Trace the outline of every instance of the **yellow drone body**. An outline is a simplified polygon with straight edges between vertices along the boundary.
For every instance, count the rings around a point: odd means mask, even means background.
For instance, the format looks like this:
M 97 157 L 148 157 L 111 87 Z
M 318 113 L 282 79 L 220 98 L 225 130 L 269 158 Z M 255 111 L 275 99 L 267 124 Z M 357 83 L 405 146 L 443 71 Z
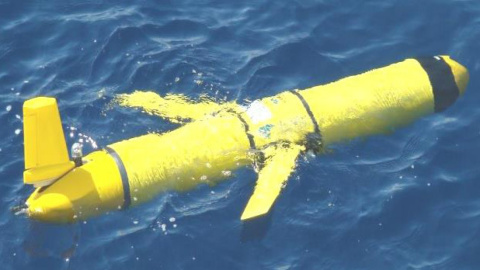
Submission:
M 161 192 L 190 190 L 201 184 L 212 184 L 228 178 L 235 169 L 252 163 L 258 170 L 257 185 L 241 217 L 244 220 L 267 214 L 295 166 L 297 157 L 308 150 L 319 153 L 332 144 L 370 135 L 387 133 L 396 128 L 404 126 L 425 115 L 445 110 L 464 92 L 468 81 L 468 72 L 463 66 L 446 56 L 411 59 L 327 84 L 303 90 L 288 91 L 258 100 L 245 107 L 233 103 L 219 104 L 208 101 L 188 104 L 184 99 L 172 96 L 163 98 L 151 92 L 135 92 L 129 95 L 120 95 L 119 105 L 143 108 L 146 112 L 172 119 L 184 118 L 192 121 L 175 130 L 162 134 L 149 134 L 112 144 L 101 150 L 93 152 L 83 157 L 83 164 L 76 164 L 68 159 L 65 142 L 54 98 L 35 98 L 24 103 L 25 122 L 25 183 L 39 186 L 27 200 L 27 214 L 34 219 L 51 222 L 69 222 L 88 218 L 111 210 L 122 209 L 147 201 Z M 52 115 L 53 122 L 46 121 L 45 115 Z M 40 136 L 49 136 L 48 141 Z

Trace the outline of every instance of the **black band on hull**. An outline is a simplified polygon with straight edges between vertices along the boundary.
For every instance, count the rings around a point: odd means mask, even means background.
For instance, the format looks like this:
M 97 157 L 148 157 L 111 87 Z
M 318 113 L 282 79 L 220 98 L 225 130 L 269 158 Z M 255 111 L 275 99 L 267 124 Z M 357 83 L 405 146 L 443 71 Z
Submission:
M 249 141 L 250 148 L 255 150 L 256 149 L 256 145 L 254 140 L 254 136 L 253 135 L 249 133 L 249 125 L 241 115 L 240 113 L 232 109 L 229 109 L 225 111 L 235 114 L 240 121 L 241 121 L 244 126 L 245 130 L 245 132 Z
M 299 98 L 303 105 L 312 122 L 314 126 L 314 132 L 320 134 L 320 131 L 319 126 L 314 116 L 312 111 L 311 111 L 310 107 L 304 98 L 301 94 L 293 90 L 290 92 Z
M 433 57 L 417 58 L 417 60 L 428 75 L 433 92 L 434 100 L 434 108 L 435 112 L 441 112 L 443 111 L 455 102 L 459 95 L 459 90 L 457 85 L 452 71 L 449 65 L 445 62 L 443 58 L 436 56 L 438 57 Z
M 236 114 L 240 121 L 244 124 L 245 130 L 245 132 L 248 138 L 251 150 L 252 149 L 256 149 L 256 145 L 255 144 L 253 135 L 249 133 L 249 127 L 247 123 L 240 114 L 236 113 L 238 114 Z
M 117 152 L 113 149 L 109 147 L 105 147 L 105 150 L 111 155 L 115 162 L 118 168 L 121 177 L 124 194 L 124 202 L 121 209 L 125 209 L 129 207 L 131 203 L 130 190 L 128 175 L 126 171 L 125 167 L 120 157 Z

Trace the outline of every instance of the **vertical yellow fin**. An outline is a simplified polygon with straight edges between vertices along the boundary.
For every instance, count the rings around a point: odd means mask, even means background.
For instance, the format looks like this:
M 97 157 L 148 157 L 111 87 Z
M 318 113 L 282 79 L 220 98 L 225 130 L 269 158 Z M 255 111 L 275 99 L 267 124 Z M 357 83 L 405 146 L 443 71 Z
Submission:
M 57 104 L 55 99 L 50 97 L 38 97 L 26 101 L 23 106 L 24 126 L 24 154 L 25 161 L 24 184 L 33 184 L 37 186 L 41 186 L 48 183 L 69 171 L 74 167 L 74 163 L 69 160 L 65 139 Z
M 241 217 L 241 220 L 245 220 L 257 217 L 268 213 L 271 207 L 280 193 L 284 184 L 295 167 L 297 157 L 304 148 L 301 146 L 292 144 L 287 147 L 277 147 L 273 146 L 266 149 L 267 156 L 269 156 L 268 150 L 272 150 L 274 151 L 269 159 L 266 160 L 264 167 L 260 171 L 254 192 L 249 201 Z

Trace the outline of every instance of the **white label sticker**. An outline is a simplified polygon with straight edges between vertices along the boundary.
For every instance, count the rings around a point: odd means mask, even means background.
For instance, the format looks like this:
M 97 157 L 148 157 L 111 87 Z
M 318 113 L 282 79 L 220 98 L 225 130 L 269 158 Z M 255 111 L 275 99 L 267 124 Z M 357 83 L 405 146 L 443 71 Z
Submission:
M 272 117 L 272 115 L 269 109 L 260 101 L 257 100 L 250 104 L 250 105 L 246 111 L 246 113 L 250 118 L 253 124 L 255 124 L 268 120 Z

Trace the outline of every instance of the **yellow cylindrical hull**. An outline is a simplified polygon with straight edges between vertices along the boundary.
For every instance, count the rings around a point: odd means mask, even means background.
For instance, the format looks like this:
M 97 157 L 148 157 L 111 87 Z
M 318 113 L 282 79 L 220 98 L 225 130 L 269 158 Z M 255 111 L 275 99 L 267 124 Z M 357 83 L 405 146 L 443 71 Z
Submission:
M 281 142 L 304 144 L 309 134 L 316 133 L 323 148 L 331 144 L 369 135 L 387 133 L 395 128 L 407 125 L 422 116 L 441 110 L 452 102 L 449 97 L 439 99 L 436 87 L 432 81 L 436 74 L 426 66 L 436 64 L 430 60 L 422 61 L 408 59 L 399 63 L 340 80 L 336 82 L 299 91 L 290 91 L 256 101 L 245 109 L 241 106 L 223 110 L 164 134 L 150 134 L 112 144 L 105 150 L 94 152 L 86 156 L 87 163 L 73 170 L 52 185 L 35 191 L 27 201 L 31 217 L 46 221 L 61 222 L 87 218 L 111 210 L 141 203 L 164 191 L 185 191 L 202 184 L 212 184 L 229 176 L 233 170 L 252 162 L 254 156 L 266 146 Z M 447 57 L 440 60 L 449 68 L 457 96 L 464 92 L 469 76 L 465 68 Z M 447 96 L 456 94 L 448 91 Z

